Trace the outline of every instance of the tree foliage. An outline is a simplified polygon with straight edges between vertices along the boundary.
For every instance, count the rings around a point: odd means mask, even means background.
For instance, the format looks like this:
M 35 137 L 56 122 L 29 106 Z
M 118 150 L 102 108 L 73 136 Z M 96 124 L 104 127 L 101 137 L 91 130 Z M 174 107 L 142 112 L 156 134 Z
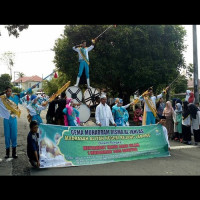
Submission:
M 12 86 L 11 81 L 11 78 L 9 74 L 1 74 L 0 79 L 0 93 L 4 91 L 7 86 L 13 87 Z
M 184 37 L 186 33 L 184 27 L 177 25 L 119 25 L 115 28 L 111 28 L 100 37 L 97 42 L 94 49 L 89 53 L 90 61 L 90 82 L 92 87 L 102 88 L 106 88 L 112 95 L 121 97 L 127 99 L 139 88 L 140 93 L 144 92 L 148 87 L 153 86 L 155 91 L 163 89 L 176 78 L 181 68 L 185 68 L 186 66 L 183 55 L 183 51 L 187 48 L 184 44 Z M 91 43 L 91 40 L 104 31 L 109 25 L 67 25 L 65 28 L 63 37 L 57 40 L 54 47 L 55 55 L 54 61 L 56 66 L 61 72 L 65 73 L 71 82 L 75 83 L 79 67 L 77 52 L 73 51 L 72 47 L 77 44 L 80 44 L 81 40 L 85 39 L 88 47 Z
M 29 25 L 6 25 L 5 27 L 8 31 L 9 36 L 13 35 L 14 36 L 17 38 L 17 36 L 18 38 L 20 34 L 18 33 L 20 32 L 24 30 L 24 29 L 28 29 Z

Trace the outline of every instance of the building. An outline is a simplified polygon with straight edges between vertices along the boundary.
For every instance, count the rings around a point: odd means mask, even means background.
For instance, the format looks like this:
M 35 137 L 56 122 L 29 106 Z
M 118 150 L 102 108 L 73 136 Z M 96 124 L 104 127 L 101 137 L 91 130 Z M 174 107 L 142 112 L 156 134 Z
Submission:
M 188 87 L 188 90 L 193 91 L 194 91 L 194 79 L 192 78 L 190 79 L 188 79 L 188 85 L 187 83 Z M 200 78 L 198 81 L 199 91 L 200 94 Z
M 39 82 L 41 82 L 37 87 L 32 90 L 34 94 L 35 93 L 39 91 L 42 91 L 42 78 L 36 75 L 33 76 L 29 77 L 25 76 L 21 78 L 19 78 L 13 82 L 13 85 L 16 87 L 18 87 L 22 89 L 22 90 L 26 90 Z

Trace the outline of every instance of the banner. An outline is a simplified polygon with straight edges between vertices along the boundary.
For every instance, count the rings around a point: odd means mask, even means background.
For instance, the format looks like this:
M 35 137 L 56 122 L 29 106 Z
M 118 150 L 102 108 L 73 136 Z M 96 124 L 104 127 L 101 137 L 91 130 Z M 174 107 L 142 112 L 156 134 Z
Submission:
M 39 124 L 39 130 L 40 164 L 40 168 L 61 167 L 88 165 L 100 164 L 104 163 L 135 160 L 169 156 L 168 145 L 164 135 L 163 130 L 161 125 L 138 126 L 120 127 L 116 127 L 112 126 L 108 127 L 86 127 L 82 126 L 76 127 L 71 127 L 43 124 Z

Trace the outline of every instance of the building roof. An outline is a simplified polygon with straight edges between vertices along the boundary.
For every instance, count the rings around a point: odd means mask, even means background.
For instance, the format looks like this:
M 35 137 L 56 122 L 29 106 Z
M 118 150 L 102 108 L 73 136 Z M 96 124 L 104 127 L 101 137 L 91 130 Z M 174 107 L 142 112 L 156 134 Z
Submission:
M 18 78 L 18 79 L 13 82 L 15 83 L 19 83 L 23 82 L 21 83 L 30 82 L 38 82 L 42 81 L 42 78 L 36 75 L 29 77 L 25 76 L 21 78 Z

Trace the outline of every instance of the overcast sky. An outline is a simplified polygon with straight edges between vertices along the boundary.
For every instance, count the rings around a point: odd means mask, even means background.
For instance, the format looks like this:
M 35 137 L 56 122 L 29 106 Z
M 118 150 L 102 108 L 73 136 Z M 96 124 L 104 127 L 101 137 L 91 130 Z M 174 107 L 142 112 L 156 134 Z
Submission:
M 4 27 L 4 25 L 0 25 L 1 36 L 0 37 L 0 57 L 3 55 L 1 54 L 9 51 L 15 53 L 14 66 L 12 70 L 14 75 L 14 72 L 23 72 L 27 76 L 37 75 L 41 77 L 45 77 L 51 73 L 55 67 L 53 62 L 55 53 L 51 50 L 54 46 L 55 40 L 59 38 L 62 33 L 63 35 L 64 27 L 66 25 L 30 25 L 28 29 L 23 30 L 18 38 L 16 38 L 13 36 L 9 36 L 7 31 Z M 192 29 L 192 25 L 184 25 L 187 31 L 187 36 L 184 43 L 188 45 L 187 51 L 184 53 L 186 62 L 188 64 L 193 62 L 193 52 Z M 0 74 L 9 73 L 9 71 L 4 63 L 0 61 Z M 200 54 L 198 34 L 200 30 L 199 31 L 199 24 L 197 28 L 198 56 L 200 60 Z

